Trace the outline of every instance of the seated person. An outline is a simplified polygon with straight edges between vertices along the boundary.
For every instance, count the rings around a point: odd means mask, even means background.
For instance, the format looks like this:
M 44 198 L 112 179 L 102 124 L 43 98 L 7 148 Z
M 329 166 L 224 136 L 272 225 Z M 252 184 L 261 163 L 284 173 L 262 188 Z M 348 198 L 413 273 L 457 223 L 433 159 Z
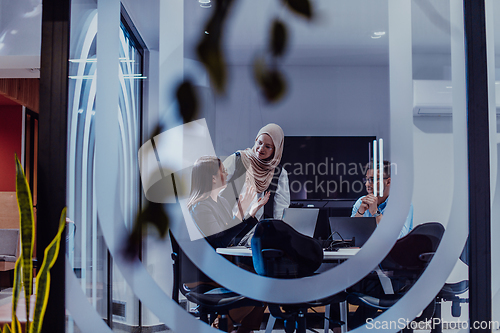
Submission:
M 383 196 L 374 197 L 374 188 L 373 175 L 374 177 L 373 163 L 371 163 L 367 166 L 366 177 L 364 181 L 368 194 L 359 198 L 353 206 L 351 217 L 376 217 L 377 225 L 381 220 L 388 203 L 391 181 L 391 165 L 389 161 L 383 161 Z M 413 227 L 413 207 L 411 204 L 410 207 L 409 212 L 404 225 L 400 233 L 398 238 L 403 237 L 411 231 Z M 375 184 L 379 190 L 379 182 L 377 181 Z
M 366 177 L 364 181 L 368 194 L 358 199 L 353 206 L 351 217 L 376 217 L 377 225 L 381 220 L 387 205 L 390 193 L 391 177 L 391 165 L 389 161 L 383 161 L 383 196 L 374 197 L 374 186 L 380 186 L 378 180 L 375 184 L 373 181 L 374 171 L 372 162 L 367 166 Z M 348 290 L 353 291 L 357 291 L 366 294 L 377 296 L 384 292 L 376 273 L 371 273 Z M 351 329 L 355 328 L 365 323 L 366 318 L 374 318 L 377 314 L 377 310 L 372 308 L 364 307 L 358 307 L 349 323 Z M 413 227 L 413 206 L 411 205 L 404 225 L 400 233 L 398 239 L 409 233 Z
M 245 234 L 259 222 L 255 217 L 256 212 L 268 202 L 270 196 L 269 191 L 252 204 L 256 194 L 254 188 L 249 186 L 246 190 L 244 195 L 240 195 L 238 202 L 239 208 L 237 214 L 233 215 L 227 200 L 219 196 L 219 191 L 226 186 L 226 179 L 227 173 L 219 158 L 212 156 L 203 156 L 196 161 L 192 171 L 191 192 L 187 206 L 192 217 L 198 228 L 212 247 L 226 247 L 237 244 Z M 229 311 L 229 318 L 240 324 L 236 333 L 247 333 L 253 330 L 259 330 L 265 307 L 248 306 L 235 309 Z M 200 272 L 197 277 L 199 281 L 191 281 L 195 284 L 202 283 L 212 288 L 222 287 Z M 243 212 L 248 210 L 248 218 L 243 219 Z M 232 329 L 232 322 L 228 323 L 229 333 Z
M 260 208 L 266 204 L 270 196 L 269 191 L 250 206 L 256 194 L 255 190 L 252 186 L 247 187 L 244 195 L 240 195 L 238 202 L 239 208 L 234 216 L 232 212 L 227 200 L 219 195 L 220 191 L 227 186 L 226 181 L 227 172 L 225 170 L 224 166 L 217 157 L 207 156 L 203 156 L 196 161 L 192 171 L 191 191 L 189 200 L 187 206 L 192 217 L 198 228 L 213 248 L 226 247 L 237 244 L 242 237 L 255 226 L 259 222 L 254 216 Z M 247 218 L 243 218 L 243 212 L 247 210 L 249 206 Z

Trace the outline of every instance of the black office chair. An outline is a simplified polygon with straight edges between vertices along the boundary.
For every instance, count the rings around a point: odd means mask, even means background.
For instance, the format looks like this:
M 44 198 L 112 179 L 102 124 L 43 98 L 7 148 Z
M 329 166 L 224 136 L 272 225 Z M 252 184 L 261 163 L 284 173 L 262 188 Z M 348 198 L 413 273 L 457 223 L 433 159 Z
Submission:
M 394 290 L 394 294 L 384 294 L 381 289 L 376 287 L 371 290 L 362 290 L 371 285 L 380 285 L 378 275 L 374 273 L 371 273 L 357 284 L 350 288 L 348 291 L 347 301 L 354 305 L 384 311 L 394 305 L 411 287 L 416 282 L 427 266 L 438 247 L 445 229 L 440 223 L 434 222 L 428 222 L 417 226 L 409 233 L 397 241 L 387 256 L 379 265 L 382 271 L 386 272 L 390 279 Z M 417 321 L 425 321 L 432 318 L 435 311 L 436 302 L 434 299 L 424 310 L 422 314 L 414 320 Z M 405 328 L 403 332 L 412 332 L 412 328 Z
M 457 318 L 461 316 L 461 304 L 470 302 L 468 298 L 462 298 L 458 295 L 464 294 L 468 290 L 469 286 L 468 280 L 464 280 L 454 283 L 446 283 L 440 291 L 436 297 L 435 302 L 436 304 L 434 313 L 433 318 L 441 318 L 441 305 L 443 301 L 452 301 L 451 312 L 452 316 Z M 460 257 L 461 261 L 468 266 L 468 239 Z M 431 333 L 442 333 L 442 322 L 437 320 L 437 324 L 432 327 Z
M 211 325 L 220 314 L 219 329 L 227 332 L 227 317 L 229 310 L 246 306 L 263 306 L 262 302 L 257 301 L 250 299 L 221 287 L 198 269 L 184 253 L 171 233 L 170 237 L 172 245 L 173 273 L 174 277 L 173 284 L 172 298 L 179 304 L 179 289 L 189 302 L 197 303 L 197 308 L 192 314 L 198 317 L 203 321 Z
M 292 278 L 298 278 L 312 275 L 320 266 L 323 259 L 323 249 L 317 240 L 299 233 L 286 223 L 280 220 L 267 219 L 260 222 L 256 227 L 251 243 L 254 268 L 257 274 L 270 277 L 287 279 Z M 297 304 L 268 304 L 269 311 L 276 318 L 284 320 L 285 332 L 292 333 L 296 329 L 298 333 L 304 333 L 306 329 L 306 314 L 308 308 L 342 302 L 345 298 L 345 292 L 316 301 Z M 330 321 L 334 324 L 342 324 L 337 321 Z

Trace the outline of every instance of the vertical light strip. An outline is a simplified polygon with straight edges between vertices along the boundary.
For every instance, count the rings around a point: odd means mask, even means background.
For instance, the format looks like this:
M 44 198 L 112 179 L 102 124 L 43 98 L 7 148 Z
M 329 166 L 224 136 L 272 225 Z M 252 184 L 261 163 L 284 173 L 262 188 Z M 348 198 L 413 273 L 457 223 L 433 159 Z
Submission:
M 384 185 L 383 181 L 384 175 L 384 169 L 383 150 L 383 140 L 381 137 L 379 140 L 379 187 L 380 185 L 379 192 L 379 196 L 382 197 L 383 197 L 384 189 Z
M 75 213 L 76 209 L 76 200 L 75 196 L 76 190 L 76 152 L 78 120 L 79 111 L 75 112 L 70 109 L 70 127 L 68 155 L 69 162 L 68 163 L 68 181 L 69 185 L 68 196 L 68 205 L 67 216 L 70 220 L 74 221 L 76 226 L 77 221 Z M 70 259 L 70 263 L 74 266 L 74 251 L 71 253 L 67 253 Z M 76 92 L 75 90 L 75 94 L 80 94 Z
M 81 235 L 81 278 L 82 288 L 85 292 L 87 288 L 87 271 L 92 271 L 92 263 L 89 263 L 89 267 L 87 269 L 87 256 L 88 228 L 92 234 L 91 226 L 88 223 L 89 214 L 88 213 L 89 202 L 88 194 L 91 189 L 92 180 L 89 180 L 89 153 L 91 150 L 89 146 L 91 144 L 90 140 L 92 128 L 92 103 L 87 102 L 85 113 L 84 127 L 83 131 L 81 169 L 81 203 L 80 201 L 81 227 L 82 232 Z M 94 96 L 95 94 L 96 85 L 95 80 L 92 80 L 89 93 L 89 97 Z M 92 275 L 88 276 L 91 280 Z
M 95 181 L 95 176 L 93 176 L 91 180 L 92 184 L 91 191 L 92 196 L 91 203 L 91 207 L 92 239 L 92 295 L 92 303 L 93 307 L 97 310 L 97 271 L 99 266 L 97 264 L 98 260 L 97 255 L 98 242 L 97 235 L 98 237 L 97 216 L 96 200 Z M 92 168 L 93 171 L 92 174 L 95 175 L 95 158 L 91 158 L 91 163 L 88 164 L 88 168 Z
M 373 143 L 373 194 L 376 198 L 377 194 L 377 154 L 378 150 L 377 145 L 377 140 L 374 140 Z
M 372 151 L 371 148 L 372 148 L 370 143 L 368 143 L 368 163 L 370 160 L 372 155 Z

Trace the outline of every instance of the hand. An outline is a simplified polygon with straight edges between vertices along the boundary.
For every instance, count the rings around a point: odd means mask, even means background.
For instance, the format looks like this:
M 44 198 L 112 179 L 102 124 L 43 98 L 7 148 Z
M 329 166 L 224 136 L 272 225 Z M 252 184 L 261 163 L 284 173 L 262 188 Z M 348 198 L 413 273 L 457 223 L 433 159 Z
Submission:
M 268 201 L 270 196 L 270 192 L 268 191 L 261 197 L 252 205 L 249 212 L 252 217 L 255 217 L 255 215 L 259 209 L 265 205 Z
M 369 205 L 367 203 L 361 202 L 361 204 L 359 208 L 358 209 L 359 214 L 364 215 L 365 212 L 369 209 Z
M 239 196 L 238 205 L 241 220 L 244 216 L 244 214 L 254 199 L 256 195 L 256 191 L 254 187 L 252 186 L 246 186 L 245 192 L 244 194 Z
M 377 211 L 378 210 L 377 203 L 378 201 L 376 197 L 372 194 L 367 194 L 362 200 L 362 204 L 360 207 L 360 213 L 365 211 L 368 210 L 373 216 Z

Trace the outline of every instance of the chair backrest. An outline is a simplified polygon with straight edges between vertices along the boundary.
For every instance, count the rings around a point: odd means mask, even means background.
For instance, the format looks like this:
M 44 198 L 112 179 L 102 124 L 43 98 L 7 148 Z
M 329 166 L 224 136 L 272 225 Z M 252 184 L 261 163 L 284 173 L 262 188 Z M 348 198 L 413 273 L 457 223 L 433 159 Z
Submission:
M 19 241 L 19 229 L 0 229 L 0 255 L 17 256 L 17 253 Z
M 178 290 L 180 290 L 183 295 L 186 295 L 188 291 L 185 287 L 186 284 L 192 284 L 199 285 L 199 289 L 203 288 L 206 284 L 209 290 L 214 287 L 214 282 L 199 269 L 186 255 L 182 250 L 170 231 L 170 237 L 174 258 L 173 270 L 174 276 L 173 287 L 173 291 L 172 295 L 174 300 L 178 301 Z M 197 241 L 203 241 L 202 239 Z
M 394 246 L 389 253 L 386 258 L 382 261 L 381 265 L 383 269 L 423 270 L 427 266 L 428 262 L 437 249 L 444 233 L 444 229 L 443 225 L 437 222 L 428 222 L 416 226 L 412 231 L 405 236 L 397 240 Z
M 322 262 L 323 258 L 323 250 L 318 240 L 300 233 L 281 220 L 267 219 L 261 221 L 256 227 L 254 235 L 251 242 L 254 268 L 257 274 L 277 278 L 297 278 L 311 275 L 318 269 Z

